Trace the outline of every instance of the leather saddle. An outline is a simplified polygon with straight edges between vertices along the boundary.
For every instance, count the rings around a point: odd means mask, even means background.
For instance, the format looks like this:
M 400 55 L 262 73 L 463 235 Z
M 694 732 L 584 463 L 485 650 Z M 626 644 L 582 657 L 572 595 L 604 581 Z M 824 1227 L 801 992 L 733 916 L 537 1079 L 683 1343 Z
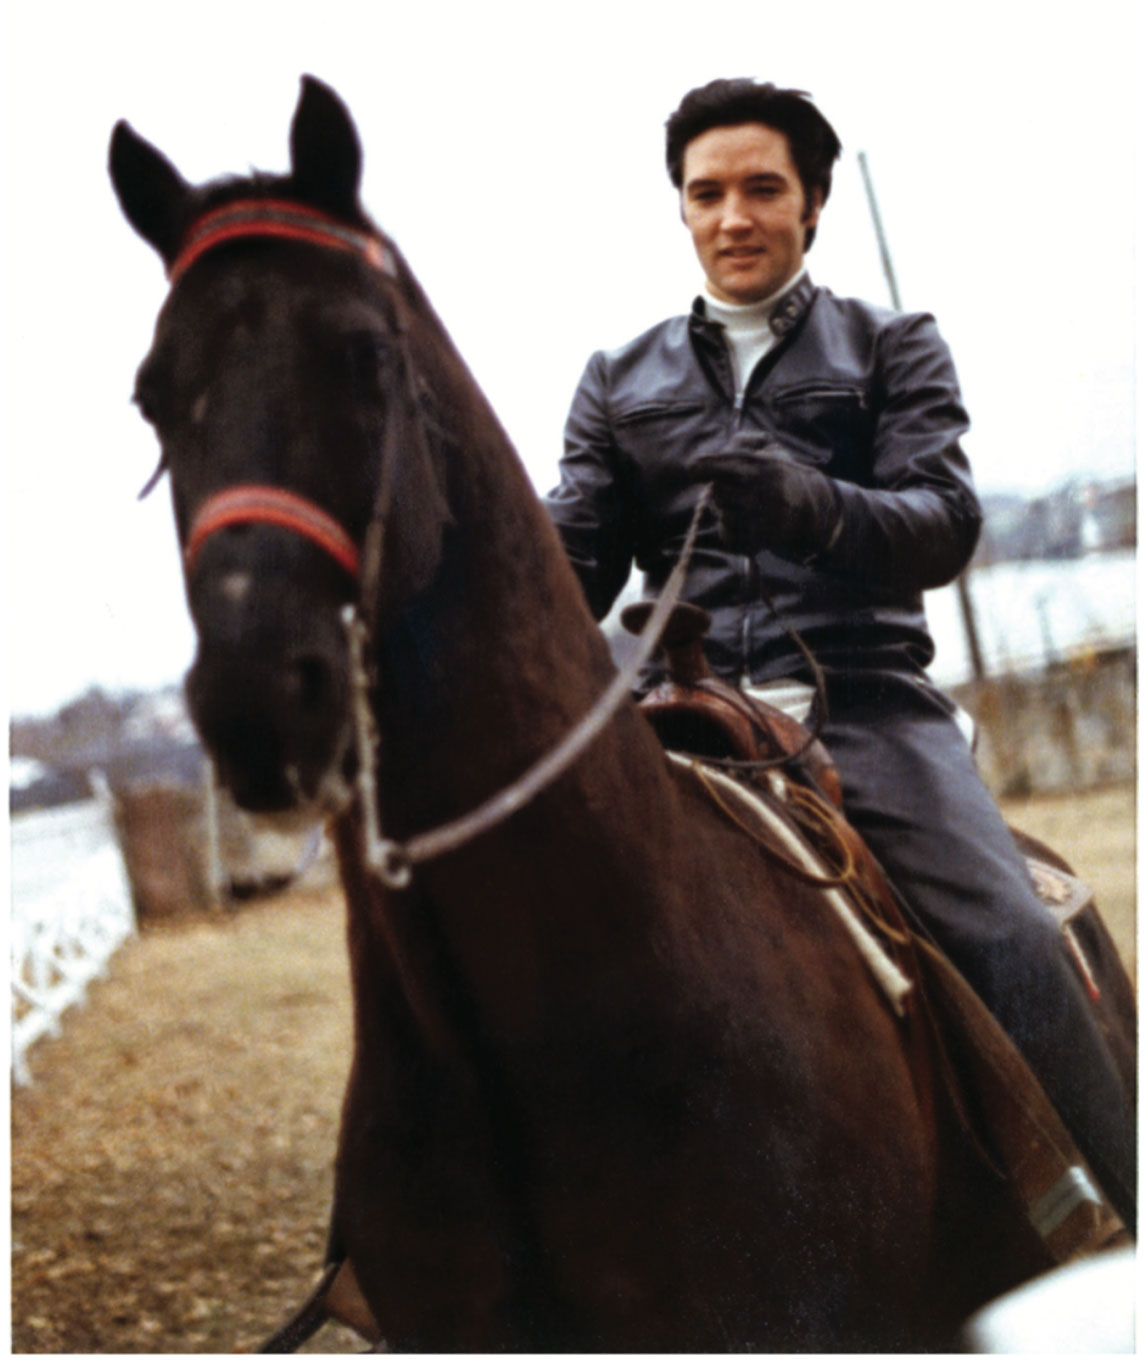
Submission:
M 744 693 L 714 675 L 704 655 L 703 642 L 712 618 L 704 609 L 682 601 L 671 612 L 660 641 L 669 666 L 669 678 L 645 695 L 638 705 L 668 749 L 697 757 L 798 766 L 838 810 L 843 804 L 840 777 L 825 747 L 799 723 L 781 710 Z M 640 634 L 654 608 L 654 602 L 641 601 L 623 609 L 620 620 L 629 633 Z M 761 784 L 755 773 L 747 772 L 754 783 Z

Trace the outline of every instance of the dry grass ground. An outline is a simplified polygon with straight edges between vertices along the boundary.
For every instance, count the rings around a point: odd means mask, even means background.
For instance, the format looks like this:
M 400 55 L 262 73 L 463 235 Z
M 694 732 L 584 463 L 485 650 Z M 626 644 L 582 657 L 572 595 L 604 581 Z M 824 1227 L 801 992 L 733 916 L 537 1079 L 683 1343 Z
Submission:
M 250 1352 L 304 1294 L 322 1260 L 339 1106 L 349 1058 L 350 1014 L 340 898 L 333 892 L 321 897 L 293 895 L 247 909 L 226 921 L 149 932 L 128 944 L 113 961 L 109 977 L 94 986 L 84 1012 L 67 1017 L 61 1039 L 45 1042 L 32 1054 L 33 1087 L 13 1093 L 13 1349 L 40 1352 Z
M 1080 796 L 1040 796 L 1005 803 L 1004 810 L 1011 824 L 1035 836 L 1067 858 L 1081 878 L 1091 885 L 1104 920 L 1134 981 L 1137 963 L 1137 926 L 1136 901 L 1137 839 L 1136 793 L 1133 785 L 1119 785 L 1087 792 Z
M 339 895 L 295 893 L 247 909 L 228 920 L 149 932 L 123 948 L 81 1012 L 67 1017 L 61 1038 L 43 1042 L 31 1055 L 34 1086 L 14 1092 L 12 1105 L 13 1345 L 16 1352 L 248 1352 L 302 1298 L 321 1262 L 340 1100 L 349 1056 L 349 1000 Z M 1040 799 L 1007 806 L 1012 821 L 1052 844 L 1095 884 L 1112 933 L 1129 961 L 1135 961 L 1134 791 L 1125 787 L 1071 799 Z M 327 1331 L 314 1350 L 353 1351 L 356 1341 L 345 1331 Z

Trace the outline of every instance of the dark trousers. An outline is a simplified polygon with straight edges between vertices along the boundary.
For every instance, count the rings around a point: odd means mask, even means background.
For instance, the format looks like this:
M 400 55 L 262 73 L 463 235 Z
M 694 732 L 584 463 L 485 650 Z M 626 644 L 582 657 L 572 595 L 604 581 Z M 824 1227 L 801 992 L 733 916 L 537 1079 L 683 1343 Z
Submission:
M 1136 1189 L 1135 1113 L 1093 1016 L 1089 1000 L 1052 917 L 1037 898 L 1026 867 L 993 800 L 976 771 L 971 750 L 953 718 L 954 705 L 918 674 L 881 672 L 832 676 L 828 681 L 829 718 L 821 736 L 841 772 L 846 812 L 922 925 L 977 992 L 1027 1060 L 1120 1215 L 1134 1234 Z

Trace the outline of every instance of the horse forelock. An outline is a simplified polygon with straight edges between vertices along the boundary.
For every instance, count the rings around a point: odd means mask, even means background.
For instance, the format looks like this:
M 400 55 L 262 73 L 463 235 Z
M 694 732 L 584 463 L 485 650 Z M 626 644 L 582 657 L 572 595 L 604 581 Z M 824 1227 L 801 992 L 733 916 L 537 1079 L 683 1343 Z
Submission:
M 209 181 L 195 190 L 189 201 L 188 225 L 204 214 L 241 199 L 285 199 L 329 213 L 327 205 L 312 202 L 308 196 L 300 192 L 293 176 L 254 170 L 246 175 L 225 175 Z M 383 236 L 377 225 L 359 205 L 353 213 L 343 213 L 339 215 L 346 225 L 359 230 Z

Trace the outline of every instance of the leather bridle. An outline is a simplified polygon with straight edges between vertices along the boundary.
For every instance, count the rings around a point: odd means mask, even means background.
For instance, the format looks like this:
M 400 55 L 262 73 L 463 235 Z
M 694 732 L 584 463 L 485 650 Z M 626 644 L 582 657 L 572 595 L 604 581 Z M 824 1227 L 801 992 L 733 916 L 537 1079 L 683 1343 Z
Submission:
M 679 599 L 696 536 L 710 494 L 703 488 L 681 553 L 627 661 L 591 709 L 562 740 L 516 780 L 468 814 L 401 843 L 382 837 L 377 813 L 377 735 L 369 698 L 373 684 L 370 625 L 377 618 L 384 534 L 390 507 L 390 471 L 404 438 L 412 438 L 428 454 L 427 430 L 418 403 L 418 375 L 412 363 L 402 319 L 395 325 L 406 386 L 405 403 L 389 403 L 376 500 L 361 552 L 348 532 L 326 510 L 291 490 L 260 484 L 235 485 L 209 496 L 195 512 L 185 548 L 185 570 L 191 571 L 206 540 L 220 529 L 238 524 L 267 523 L 296 532 L 326 552 L 359 584 L 359 600 L 342 613 L 351 653 L 352 700 L 359 759 L 358 792 L 362 811 L 366 862 L 387 888 L 400 891 L 410 884 L 415 866 L 457 849 L 500 824 L 552 783 L 587 749 L 630 696 L 636 678 L 658 644 L 666 620 Z M 399 277 L 394 255 L 380 236 L 342 223 L 306 205 L 275 199 L 241 199 L 205 214 L 192 224 L 167 272 L 173 287 L 200 257 L 217 246 L 248 238 L 288 240 L 349 252 L 392 281 Z M 400 406 L 410 409 L 410 431 L 400 430 Z

